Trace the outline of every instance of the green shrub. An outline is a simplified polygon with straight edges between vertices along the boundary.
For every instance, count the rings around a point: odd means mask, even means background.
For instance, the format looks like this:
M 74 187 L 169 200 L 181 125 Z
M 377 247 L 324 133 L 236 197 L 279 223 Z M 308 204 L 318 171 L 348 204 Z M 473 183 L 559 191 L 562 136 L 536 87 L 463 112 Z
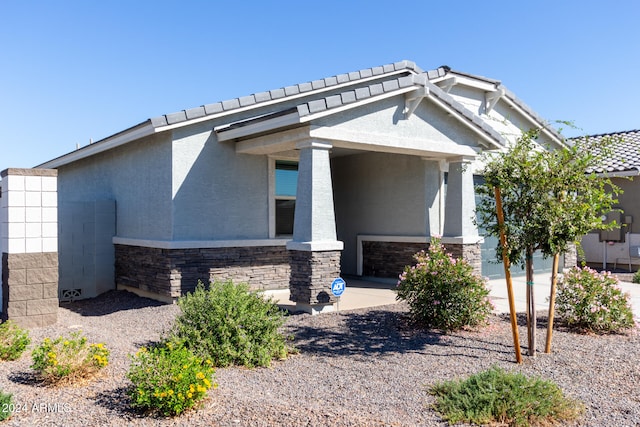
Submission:
M 634 273 L 632 280 L 633 283 L 640 284 L 640 270 L 639 270 Z
M 109 351 L 103 343 L 93 344 L 87 344 L 87 338 L 76 332 L 67 337 L 59 337 L 54 340 L 46 337 L 42 343 L 33 350 L 32 355 L 33 363 L 31 368 L 37 371 L 43 381 L 51 383 L 57 383 L 63 380 L 70 382 L 91 377 L 108 364 Z
M 552 382 L 536 378 L 530 378 L 518 373 L 508 373 L 497 367 L 487 370 L 471 376 L 466 379 L 443 382 L 433 386 L 430 391 L 436 398 L 435 408 L 442 418 L 452 424 L 464 422 L 478 424 L 494 424 L 520 426 L 539 424 L 546 425 L 576 418 L 584 411 L 582 403 L 566 398 L 558 386 Z
M 0 421 L 3 421 L 7 419 L 12 415 L 13 403 L 13 395 L 9 393 L 5 393 L 0 391 Z
M 278 331 L 284 322 L 284 313 L 269 299 L 265 299 L 257 293 L 249 291 L 249 286 L 228 281 L 211 283 L 207 290 L 200 282 L 194 291 L 178 299 L 178 304 L 183 312 L 177 317 L 169 339 L 185 345 L 201 358 L 212 360 L 215 366 L 223 367 L 234 364 L 250 367 L 259 366 L 269 366 L 272 358 L 285 358 L 288 353 L 284 336 Z
M 206 396 L 207 390 L 216 385 L 211 383 L 214 373 L 214 369 L 210 360 L 204 362 L 183 346 L 175 346 L 170 341 L 162 345 L 148 349 L 143 347 L 131 358 L 131 364 L 127 377 L 133 384 L 128 393 L 132 407 L 149 411 L 157 411 L 166 416 L 179 415 L 187 409 L 194 407 L 196 403 Z
M 582 268 L 574 267 L 559 280 L 557 289 L 556 306 L 559 318 L 569 326 L 592 332 L 601 333 L 617 332 L 634 326 L 633 313 L 627 296 L 618 286 L 619 282 L 617 277 L 608 272 L 600 273 L 587 267 Z
M 5 360 L 16 360 L 21 356 L 30 342 L 28 331 L 25 330 L 16 325 L 13 321 L 8 320 L 0 324 L 0 359 Z
M 471 266 L 464 259 L 455 259 L 449 254 L 445 250 L 439 239 L 433 238 L 427 252 L 421 251 L 414 256 L 417 264 L 413 266 L 407 266 L 399 278 L 397 289 L 397 299 L 405 300 L 409 305 L 412 318 L 427 327 L 448 331 L 457 330 L 467 326 L 476 326 L 486 322 L 493 308 L 492 304 L 488 297 L 489 293 L 484 279 L 474 274 Z

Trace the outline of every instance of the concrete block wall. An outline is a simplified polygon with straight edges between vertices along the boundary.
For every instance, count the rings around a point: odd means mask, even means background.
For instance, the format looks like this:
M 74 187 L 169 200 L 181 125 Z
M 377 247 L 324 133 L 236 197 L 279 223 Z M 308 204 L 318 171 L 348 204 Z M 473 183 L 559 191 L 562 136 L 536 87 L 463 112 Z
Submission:
M 2 180 L 0 199 L 0 235 L 2 255 L 2 320 L 10 319 L 24 327 L 34 327 L 45 326 L 56 322 L 58 305 L 58 248 L 57 203 L 57 171 L 45 169 L 6 169 L 0 173 Z
M 60 233 L 59 238 L 59 296 L 62 301 L 78 299 L 91 298 L 115 288 L 114 269 L 115 257 L 114 246 L 112 240 L 116 232 L 116 204 L 114 200 L 99 200 L 87 202 L 61 202 L 59 208 Z

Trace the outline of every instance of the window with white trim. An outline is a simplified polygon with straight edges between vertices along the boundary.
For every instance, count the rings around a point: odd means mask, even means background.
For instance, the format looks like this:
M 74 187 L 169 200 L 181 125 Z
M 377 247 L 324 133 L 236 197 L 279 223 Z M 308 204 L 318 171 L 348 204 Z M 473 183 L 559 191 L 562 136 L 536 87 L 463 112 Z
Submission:
M 275 164 L 275 232 L 276 236 L 293 235 L 293 228 L 295 207 L 298 175 L 298 162 L 292 161 L 281 161 L 277 160 Z

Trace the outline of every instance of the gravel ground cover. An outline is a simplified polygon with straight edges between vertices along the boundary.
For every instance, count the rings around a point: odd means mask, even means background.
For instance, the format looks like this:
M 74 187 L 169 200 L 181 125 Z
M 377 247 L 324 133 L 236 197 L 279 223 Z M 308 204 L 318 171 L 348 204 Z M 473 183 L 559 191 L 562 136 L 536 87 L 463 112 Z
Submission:
M 400 304 L 314 316 L 300 314 L 288 316 L 285 327 L 299 353 L 268 368 L 250 370 L 236 367 L 217 370 L 216 377 L 219 386 L 197 411 L 190 411 L 177 418 L 146 417 L 129 409 L 126 393 L 129 358 L 140 346 L 156 341 L 179 311 L 177 305 L 165 305 L 121 291 L 112 291 L 95 299 L 62 304 L 57 325 L 31 330 L 32 347 L 43 339 L 81 330 L 91 342 L 104 342 L 111 351 L 110 363 L 99 378 L 87 384 L 67 387 L 46 387 L 35 381 L 29 350 L 17 361 L 0 363 L 0 390 L 13 393 L 16 412 L 4 424 L 10 426 L 164 425 L 279 426 L 447 426 L 429 406 L 434 402 L 427 390 L 432 383 L 472 374 L 496 364 L 504 368 L 542 377 L 557 382 L 568 396 L 581 400 L 587 409 L 582 419 L 571 425 L 590 426 L 640 426 L 640 335 L 636 332 L 623 335 L 580 335 L 560 329 L 555 331 L 553 353 L 530 358 L 522 348 L 525 361 L 521 366 L 515 363 L 510 324 L 506 316 L 494 316 L 487 328 L 444 335 L 431 331 L 417 331 L 407 323 L 407 306 Z M 540 312 L 538 338 L 540 348 L 544 345 L 546 322 Z M 520 325 L 521 343 L 526 344 L 526 328 Z

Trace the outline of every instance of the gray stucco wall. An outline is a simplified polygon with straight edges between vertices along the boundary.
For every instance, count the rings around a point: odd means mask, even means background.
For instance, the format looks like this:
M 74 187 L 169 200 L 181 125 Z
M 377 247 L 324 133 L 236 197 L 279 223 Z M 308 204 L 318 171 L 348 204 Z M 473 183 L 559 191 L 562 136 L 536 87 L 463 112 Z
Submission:
M 453 152 L 461 146 L 468 147 L 477 147 L 478 137 L 465 126 L 461 126 L 457 120 L 453 120 L 447 112 L 427 99 L 423 100 L 411 116 L 407 119 L 402 112 L 405 105 L 404 96 L 396 96 L 346 111 L 338 115 L 329 116 L 313 121 L 314 126 L 323 126 L 348 132 L 352 135 L 360 135 L 365 144 L 367 140 L 366 135 L 371 135 L 372 140 L 383 135 L 388 135 L 388 139 L 397 147 L 409 148 L 417 151 L 440 153 Z
M 365 153 L 335 158 L 332 161 L 332 171 L 338 238 L 345 243 L 342 260 L 343 274 L 357 274 L 357 238 L 358 234 L 417 236 L 425 236 L 429 227 L 427 209 L 433 205 L 437 206 L 437 170 L 433 173 L 433 162 L 427 162 L 418 157 L 411 156 L 377 153 Z
M 60 207 L 66 202 L 106 200 L 117 200 L 117 235 L 121 237 L 152 239 L 170 239 L 172 234 L 171 199 L 171 149 L 170 134 L 162 134 L 149 137 L 73 163 L 59 168 L 58 193 Z M 65 210 L 59 210 L 60 227 L 64 227 Z
M 58 172 L 59 288 L 63 299 L 93 297 L 115 287 L 114 276 L 114 248 L 112 242 L 112 236 L 152 239 L 169 239 L 172 231 L 170 180 L 171 156 L 169 134 L 153 136 L 59 168 Z
M 262 156 L 236 154 L 234 142 L 219 143 L 216 139 L 210 122 L 185 129 L 174 130 L 174 141 L 172 145 L 173 161 L 173 180 L 172 184 L 173 206 L 173 240 L 210 240 L 263 239 L 269 237 L 268 228 L 268 157 Z

